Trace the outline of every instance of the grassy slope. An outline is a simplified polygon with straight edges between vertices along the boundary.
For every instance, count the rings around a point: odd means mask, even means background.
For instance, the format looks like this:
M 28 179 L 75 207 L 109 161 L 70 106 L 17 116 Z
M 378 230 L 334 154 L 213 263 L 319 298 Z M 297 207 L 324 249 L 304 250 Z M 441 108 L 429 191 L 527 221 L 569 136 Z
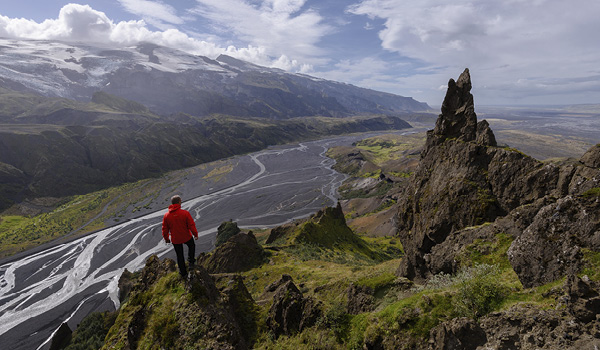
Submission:
M 381 259 L 355 259 L 339 260 L 336 255 L 352 255 L 358 252 L 350 246 L 329 248 L 315 245 L 305 245 L 301 250 L 288 245 L 279 245 L 277 249 L 270 249 L 270 262 L 242 274 L 246 285 L 253 298 L 259 302 L 258 319 L 256 323 L 255 349 L 313 349 L 316 344 L 325 349 L 362 349 L 366 343 L 373 343 L 378 339 L 387 348 L 409 348 L 427 343 L 430 330 L 439 323 L 458 316 L 479 317 L 488 312 L 505 309 L 518 303 L 545 309 L 556 307 L 556 300 L 548 291 L 560 285 L 564 281 L 557 281 L 537 288 L 523 289 L 507 260 L 506 253 L 512 238 L 500 233 L 493 242 L 476 242 L 467 247 L 461 260 L 464 270 L 456 276 L 440 275 L 434 277 L 425 285 L 418 285 L 408 289 L 397 288 L 398 279 L 393 275 L 400 259 L 391 257 L 384 251 L 390 246 L 397 247 L 398 243 L 389 238 L 372 239 L 365 243 L 374 251 L 387 258 Z M 289 274 L 305 296 L 310 296 L 322 303 L 323 314 L 316 325 L 296 335 L 274 338 L 265 325 L 264 318 L 270 305 L 268 300 L 261 302 L 260 297 L 266 286 L 280 278 L 282 274 Z M 175 312 L 174 305 L 190 297 L 174 272 L 158 282 L 146 295 L 148 302 L 157 305 L 148 325 L 144 331 L 144 339 L 139 344 L 144 349 L 161 342 L 161 328 L 152 320 L 164 318 L 165 312 Z M 374 311 L 351 315 L 346 312 L 347 290 L 351 283 L 370 287 L 376 290 Z M 119 325 L 127 324 L 137 306 L 125 303 L 122 308 L 116 326 L 109 334 L 110 343 L 124 341 L 123 335 L 117 332 Z M 583 273 L 590 272 L 589 276 L 596 281 L 599 277 L 600 259 L 596 253 L 586 256 L 587 266 Z M 190 327 L 195 327 L 186 319 L 171 322 L 170 327 L 177 333 L 178 323 Z M 258 241 L 264 241 L 265 234 L 258 233 Z M 477 298 L 483 294 L 487 298 Z M 294 235 L 301 231 L 300 226 Z

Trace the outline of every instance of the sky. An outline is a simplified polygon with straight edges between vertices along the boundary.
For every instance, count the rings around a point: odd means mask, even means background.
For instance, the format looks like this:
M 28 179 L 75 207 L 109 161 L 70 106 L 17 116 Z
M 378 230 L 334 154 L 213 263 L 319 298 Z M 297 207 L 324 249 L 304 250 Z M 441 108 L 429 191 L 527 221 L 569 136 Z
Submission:
M 546 105 L 600 103 L 600 1 L 596 0 L 250 0 L 96 0 L 76 2 L 57 0 L 2 1 L 0 8 L 0 37 L 23 39 L 43 39 L 73 42 L 95 42 L 118 47 L 135 45 L 140 42 L 150 42 L 213 58 L 225 54 L 257 64 L 415 98 L 433 107 L 441 105 L 449 78 L 456 79 L 466 67 L 470 69 L 476 105 Z

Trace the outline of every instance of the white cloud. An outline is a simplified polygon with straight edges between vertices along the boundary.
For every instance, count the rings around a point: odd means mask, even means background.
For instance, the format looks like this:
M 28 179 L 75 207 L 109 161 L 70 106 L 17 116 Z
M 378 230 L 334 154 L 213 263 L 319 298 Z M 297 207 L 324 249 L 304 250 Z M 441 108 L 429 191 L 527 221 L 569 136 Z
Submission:
M 194 54 L 214 58 L 221 54 L 225 54 L 264 66 L 275 67 L 292 71 L 306 71 L 311 67 L 283 54 L 273 55 L 266 47 L 259 45 L 249 45 L 245 47 L 225 46 L 191 37 L 177 29 L 171 28 L 161 31 L 153 31 L 148 28 L 144 20 L 134 21 L 124 21 L 115 23 L 102 12 L 95 10 L 88 5 L 67 4 L 60 11 L 57 19 L 48 19 L 40 23 L 31 20 L 11 18 L 0 15 L 0 36 L 19 39 L 53 40 L 89 42 L 119 46 L 126 46 L 133 45 L 143 42 L 151 42 L 160 45 L 174 48 Z M 165 11 L 160 15 L 156 12 L 154 19 L 175 23 L 179 21 L 175 15 L 169 11 L 169 6 L 150 1 L 126 0 L 127 6 L 147 5 L 149 9 L 161 9 Z M 273 4 L 274 8 L 281 9 L 299 8 L 293 1 L 276 1 L 277 5 Z
M 176 10 L 171 6 L 161 2 L 145 0 L 118 0 L 126 11 L 139 16 L 146 20 L 154 20 L 160 23 L 164 22 L 172 24 L 180 24 L 184 23 L 183 19 L 176 14 Z
M 231 34 L 236 38 L 252 45 L 265 48 L 266 55 L 279 56 L 284 55 L 305 61 L 316 62 L 324 62 L 319 57 L 323 52 L 317 45 L 323 36 L 329 33 L 332 29 L 317 12 L 309 8 L 303 9 L 307 0 L 267 0 L 258 5 L 248 1 L 240 0 L 197 0 L 197 5 L 191 12 L 213 23 L 214 27 Z
M 600 78 L 585 82 L 571 79 L 597 76 L 597 64 L 600 60 L 600 47 L 598 43 L 600 3 L 596 0 L 578 0 L 571 2 L 556 0 L 538 0 L 534 1 L 516 0 L 497 1 L 479 0 L 457 0 L 450 2 L 442 0 L 399 1 L 395 0 L 365 0 L 347 9 L 351 13 L 384 20 L 384 29 L 378 32 L 383 49 L 419 60 L 424 64 L 442 67 L 435 74 L 442 80 L 457 76 L 466 66 L 471 68 L 474 86 L 484 87 L 479 93 L 484 102 L 503 98 L 505 103 L 516 102 L 523 97 L 535 97 L 541 102 L 542 95 L 558 93 L 553 82 L 561 82 L 564 93 L 574 91 L 588 91 L 588 99 L 593 96 L 588 89 L 592 85 L 600 86 Z M 430 101 L 444 96 L 433 95 L 439 83 L 427 87 L 419 85 L 419 89 L 432 91 Z M 527 85 L 515 83 L 521 78 L 535 82 Z

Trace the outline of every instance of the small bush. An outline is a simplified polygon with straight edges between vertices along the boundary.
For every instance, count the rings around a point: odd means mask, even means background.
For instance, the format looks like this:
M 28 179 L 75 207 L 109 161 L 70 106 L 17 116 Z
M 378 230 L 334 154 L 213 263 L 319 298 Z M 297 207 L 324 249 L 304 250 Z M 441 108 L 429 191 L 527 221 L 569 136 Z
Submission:
M 500 270 L 498 265 L 493 265 L 481 264 L 474 267 L 462 270 L 456 277 L 458 290 L 453 299 L 453 304 L 455 311 L 458 315 L 477 319 L 499 307 L 501 303 L 507 294 L 506 288 L 500 284 Z

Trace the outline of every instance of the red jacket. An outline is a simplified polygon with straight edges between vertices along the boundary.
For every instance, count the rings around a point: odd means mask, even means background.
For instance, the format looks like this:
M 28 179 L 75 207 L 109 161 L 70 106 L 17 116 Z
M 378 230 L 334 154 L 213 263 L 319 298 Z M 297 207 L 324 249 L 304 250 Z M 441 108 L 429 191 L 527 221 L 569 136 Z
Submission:
M 168 207 L 169 211 L 163 216 L 162 231 L 162 235 L 165 240 L 169 239 L 169 231 L 171 234 L 171 242 L 174 244 L 181 244 L 186 242 L 193 237 L 198 237 L 198 233 L 193 219 L 188 211 L 181 209 L 181 204 L 173 204 Z

